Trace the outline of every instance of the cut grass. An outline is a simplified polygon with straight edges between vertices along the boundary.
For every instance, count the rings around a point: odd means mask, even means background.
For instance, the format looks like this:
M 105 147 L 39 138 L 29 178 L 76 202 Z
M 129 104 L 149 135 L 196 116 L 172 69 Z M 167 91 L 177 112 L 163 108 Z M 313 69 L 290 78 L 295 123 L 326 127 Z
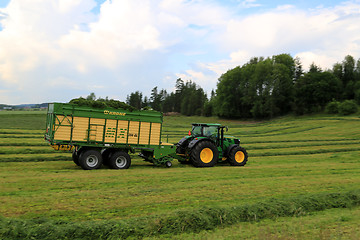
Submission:
M 305 155 L 301 159 L 297 156 L 257 157 L 251 158 L 251 162 L 245 168 L 238 168 L 225 165 L 212 168 L 201 169 L 179 164 L 175 162 L 173 168 L 160 168 L 144 162 L 137 158 L 133 157 L 133 165 L 130 169 L 123 171 L 112 170 L 105 168 L 94 171 L 84 171 L 71 162 L 24 162 L 2 163 L 0 171 L 0 177 L 3 183 L 0 192 L 0 213 L 6 217 L 17 216 L 28 219 L 43 217 L 59 219 L 86 220 L 97 219 L 119 219 L 158 214 L 165 214 L 176 209 L 196 209 L 202 206 L 228 206 L 259 201 L 259 199 L 279 198 L 306 193 L 328 192 L 354 189 L 360 185 L 360 166 L 356 160 L 359 153 L 340 153 L 342 164 L 334 154 Z
M 360 207 L 349 209 L 338 208 L 315 212 L 305 216 L 293 217 L 281 217 L 274 220 L 270 219 L 254 222 L 243 222 L 232 225 L 225 225 L 214 230 L 204 230 L 199 233 L 185 233 L 178 235 L 173 235 L 171 234 L 153 237 L 143 238 L 147 240 L 156 239 L 173 239 L 178 240 L 191 239 L 196 240 L 215 239 L 219 240 L 232 239 L 265 239 L 272 240 L 287 239 L 332 240 L 339 239 L 356 240 L 360 239 Z
M 33 237 L 43 231 L 28 232 L 25 228 L 33 226 L 37 229 L 49 222 L 46 229 L 56 232 L 64 230 L 64 234 L 69 234 L 67 227 L 78 234 L 95 233 L 98 229 L 105 236 L 123 236 L 118 231 L 138 232 L 134 237 L 145 237 L 140 223 L 146 228 L 149 218 L 152 225 L 159 227 L 159 220 L 164 219 L 162 229 L 177 228 L 188 228 L 190 233 L 193 226 L 181 225 L 191 221 L 186 216 L 200 215 L 202 209 L 218 209 L 215 211 L 227 211 L 233 207 L 254 206 L 260 202 L 268 203 L 275 199 L 297 199 L 304 195 L 309 196 L 319 196 L 323 194 L 344 194 L 360 186 L 360 168 L 359 164 L 360 146 L 360 119 L 356 117 L 333 117 L 325 116 L 293 118 L 288 117 L 266 122 L 244 122 L 228 120 L 224 121 L 216 118 L 188 117 L 164 117 L 163 138 L 168 134 L 169 142 L 175 143 L 190 130 L 192 122 L 219 122 L 230 127 L 227 135 L 234 135 L 241 138 L 241 143 L 248 151 L 250 157 L 246 167 L 231 167 L 225 163 L 212 168 L 198 168 L 173 162 L 173 167 L 169 169 L 154 166 L 133 155 L 131 168 L 123 171 L 111 170 L 104 167 L 95 171 L 84 171 L 73 163 L 70 153 L 55 152 L 43 139 L 42 126 L 36 129 L 38 125 L 28 122 L 28 126 L 20 130 L 19 123 L 0 125 L 0 156 L 0 214 L 8 218 L 1 219 L 2 224 L 7 222 L 23 224 L 24 228 L 19 227 L 10 228 L 5 224 L 0 230 L 9 229 L 23 231 Z M 46 119 L 44 114 L 29 114 L 34 121 L 42 122 Z M 73 222 L 86 222 L 87 227 L 81 227 L 81 223 L 73 225 Z M 157 229 L 153 235 L 167 233 Z M 60 223 L 64 228 L 56 229 L 55 223 Z M 22 118 L 21 113 L 13 116 L 13 118 Z M 209 214 L 206 219 L 211 218 L 213 214 L 206 210 Z M 121 227 L 106 225 L 110 222 Z M 182 219 L 177 213 L 185 214 Z M 148 219 L 145 223 L 138 219 Z M 225 224 L 215 225 L 210 229 Z M 0 124 L 3 119 L 0 113 Z M 171 225 L 171 221 L 179 225 Z
M 291 148 L 286 148 L 264 149 L 258 149 L 252 150 L 250 156 L 267 156 L 288 155 L 304 155 L 311 154 L 330 153 L 345 152 L 356 151 L 360 151 L 360 144 L 349 144 L 347 145 L 333 145 L 311 146 L 302 146 Z
M 243 144 L 243 148 L 244 146 L 247 150 L 272 149 L 279 149 L 290 148 L 309 147 L 330 146 L 341 146 L 352 145 L 359 146 L 359 142 L 360 140 L 337 140 L 333 141 L 321 141 L 311 142 L 301 141 L 297 142 L 287 141 L 286 144 L 280 142 L 260 143 L 247 143 Z
M 34 130 L 40 130 L 45 128 L 46 112 L 47 111 L 37 111 L 39 112 L 31 111 L 14 111 L 8 112 L 4 111 L 0 111 L 0 128 L 3 129 L 13 129 Z
M 0 137 L 3 138 L 16 138 L 14 139 L 18 138 L 22 139 L 29 138 L 43 138 L 43 135 L 39 134 L 1 134 Z
M 0 155 L 0 161 L 4 163 L 7 162 L 33 162 L 52 161 L 72 161 L 72 159 L 71 154 L 64 152 L 57 151 L 59 152 L 52 151 L 54 152 L 49 153 L 23 154 L 6 154 Z
M 3 134 L 39 134 L 39 135 L 44 133 L 44 130 L 34 130 L 18 129 L 2 129 L 4 128 L 0 129 L 0 137 L 2 133 Z
M 73 239 L 77 238 L 86 239 L 122 239 L 130 237 L 142 238 L 148 236 L 155 236 L 163 234 L 176 234 L 192 232 L 198 232 L 201 230 L 211 230 L 217 227 L 242 222 L 248 222 L 257 221 L 263 219 L 274 219 L 289 216 L 293 217 L 306 215 L 312 212 L 321 211 L 333 208 L 351 208 L 360 205 L 360 189 L 355 191 L 336 193 L 325 193 L 299 196 L 291 198 L 276 199 L 272 199 L 251 204 L 236 205 L 231 207 L 202 207 L 197 210 L 186 210 L 176 211 L 168 215 L 142 218 L 134 218 L 129 220 L 113 221 L 82 222 L 82 223 L 62 221 L 54 221 L 43 219 L 33 221 L 15 220 L 7 220 L 0 217 L 0 236 L 4 239 Z
M 1 147 L 0 151 L 0 155 L 3 154 L 42 154 L 46 153 L 51 154 L 56 154 L 60 152 L 55 150 L 48 146 L 31 146 L 27 145 L 29 146 L 5 146 Z

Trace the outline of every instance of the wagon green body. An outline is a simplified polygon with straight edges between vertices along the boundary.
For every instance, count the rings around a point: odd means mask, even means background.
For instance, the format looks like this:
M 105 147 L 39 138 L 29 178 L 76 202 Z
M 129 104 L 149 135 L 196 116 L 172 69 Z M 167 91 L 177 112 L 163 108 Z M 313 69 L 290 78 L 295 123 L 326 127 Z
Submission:
M 101 109 L 62 103 L 49 103 L 48 108 L 45 138 L 56 150 L 74 150 L 73 158 L 75 163 L 86 169 L 90 169 L 99 168 L 102 163 L 107 164 L 115 168 L 127 168 L 131 165 L 123 161 L 131 161 L 128 155 L 129 152 L 134 153 L 137 151 L 148 161 L 158 164 L 164 164 L 171 165 L 172 158 L 168 155 L 176 155 L 174 144 L 161 143 L 161 136 L 163 117 L 162 113 L 155 111 L 130 111 L 122 109 L 107 108 Z M 118 159 L 111 159 L 115 152 L 123 152 L 122 157 Z M 85 160 L 85 152 L 92 152 Z

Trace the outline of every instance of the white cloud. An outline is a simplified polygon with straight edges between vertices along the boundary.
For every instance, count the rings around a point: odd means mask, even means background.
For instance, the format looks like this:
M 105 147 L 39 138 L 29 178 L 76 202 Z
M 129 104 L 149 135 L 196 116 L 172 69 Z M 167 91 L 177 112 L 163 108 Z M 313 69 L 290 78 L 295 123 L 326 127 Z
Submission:
M 282 5 L 269 10 L 262 9 L 258 2 L 253 0 L 241 1 L 240 6 L 253 8 L 251 13 L 244 15 L 238 15 L 235 10 L 214 1 L 157 0 L 107 0 L 101 5 L 99 15 L 94 15 L 91 10 L 96 6 L 95 0 L 12 0 L 5 9 L 0 9 L 0 23 L 4 29 L 0 31 L 0 103 L 10 103 L 42 101 L 64 101 L 95 91 L 98 96 L 117 96 L 123 101 L 130 92 L 140 90 L 147 96 L 154 86 L 169 89 L 174 85 L 177 77 L 194 81 L 208 91 L 215 88 L 218 77 L 229 69 L 247 62 L 252 57 L 288 53 L 301 58 L 304 68 L 313 62 L 324 68 L 331 68 L 332 64 L 349 54 L 356 58 L 360 58 L 360 1 L 349 1 L 330 8 L 300 9 L 293 5 Z M 254 13 L 254 9 L 261 10 Z
M 259 7 L 262 5 L 258 3 L 255 3 L 258 1 L 254 0 L 245 0 L 241 2 L 240 5 L 241 7 L 248 8 Z
M 229 58 L 210 63 L 206 63 L 207 68 L 219 74 L 229 69 L 246 62 L 252 57 L 261 56 L 271 56 L 276 54 L 287 53 L 300 57 L 305 68 L 308 68 L 313 61 L 324 69 L 331 68 L 333 64 L 343 59 L 348 53 L 356 57 L 360 57 L 360 14 L 360 6 L 359 2 L 346 2 L 340 5 L 330 8 L 321 8 L 309 11 L 296 8 L 290 5 L 284 5 L 260 14 L 255 14 L 244 17 L 235 17 L 226 24 L 226 30 L 224 34 L 218 37 L 218 45 L 231 52 Z
M 4 11 L 8 17 L 0 20 L 4 28 L 0 33 L 0 79 L 9 83 L 21 84 L 21 82 L 29 80 L 23 79 L 23 74 L 28 73 L 42 65 L 54 63 L 58 60 L 60 53 L 56 42 L 59 36 L 65 35 L 74 24 L 80 24 L 84 21 L 88 21 L 92 19 L 91 14 L 86 13 L 82 15 L 78 14 L 79 8 L 84 9 L 89 12 L 94 5 L 93 1 L 75 1 L 70 5 L 67 6 L 66 11 L 62 10 L 52 1 L 47 1 L 43 2 L 38 0 L 29 1 L 17 0 L 10 2 L 8 6 Z M 38 7 L 40 3 L 43 7 Z
M 224 73 L 230 69 L 244 64 L 248 61 L 249 61 L 251 57 L 251 53 L 244 50 L 239 50 L 239 51 L 231 53 L 230 55 L 230 59 L 221 60 L 215 63 L 204 64 L 205 68 L 206 68 L 214 72 L 219 76 Z
M 205 72 L 192 70 L 188 70 L 187 69 L 186 74 L 177 74 L 178 77 L 183 79 L 187 79 L 189 80 L 194 79 L 198 80 L 195 82 L 200 85 L 203 85 L 209 83 L 210 78 L 203 73 Z
M 316 65 L 321 67 L 325 67 L 326 68 L 322 70 L 329 69 L 331 69 L 331 66 L 336 63 L 336 62 L 341 60 L 344 56 L 341 58 L 330 57 L 321 53 L 312 52 L 308 51 L 310 52 L 301 52 L 295 55 L 300 59 L 304 69 L 308 69 L 310 66 L 310 65 L 314 63 Z M 316 62 L 315 60 L 316 58 Z

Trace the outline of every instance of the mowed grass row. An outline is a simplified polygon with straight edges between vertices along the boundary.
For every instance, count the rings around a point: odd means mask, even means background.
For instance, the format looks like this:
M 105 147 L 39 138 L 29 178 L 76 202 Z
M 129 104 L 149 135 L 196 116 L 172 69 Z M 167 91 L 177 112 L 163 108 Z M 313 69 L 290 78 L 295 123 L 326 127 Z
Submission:
M 0 136 L 0 146 L 48 146 L 50 145 L 46 142 L 44 140 L 43 135 L 42 137 L 32 138 L 1 138 Z
M 35 154 L 50 153 L 55 154 L 59 152 L 55 152 L 54 149 L 53 149 L 47 145 L 48 146 L 1 146 L 0 151 L 0 155 L 5 154 Z
M 360 167 L 358 161 L 359 152 L 331 153 L 314 155 L 294 156 L 253 157 L 246 167 L 232 167 L 225 165 L 212 168 L 196 168 L 186 165 L 175 164 L 171 169 L 155 167 L 134 157 L 132 168 L 124 171 L 111 170 L 105 168 L 94 171 L 84 171 L 70 162 L 61 161 L 55 162 L 19 162 L 1 163 L 0 168 L 0 177 L 2 181 L 2 186 L 0 190 L 0 214 L 7 217 L 17 217 L 29 219 L 42 217 L 75 221 L 117 219 L 167 214 L 180 209 L 197 209 L 201 207 L 217 207 L 234 206 L 252 203 L 272 198 L 280 199 L 284 197 L 327 192 L 340 192 L 356 189 L 360 186 Z
M 356 239 L 359 232 L 357 218 L 350 215 L 348 210 L 336 211 L 332 208 L 352 208 L 360 206 L 360 190 L 340 193 L 309 194 L 293 198 L 273 199 L 253 204 L 246 204 L 230 207 L 203 207 L 197 210 L 184 210 L 176 211 L 171 214 L 154 217 L 145 217 L 122 220 L 111 220 L 76 222 L 45 219 L 25 220 L 0 218 L 0 238 L 5 239 L 86 239 L 143 239 L 147 237 L 178 239 L 181 235 L 188 239 L 204 238 L 200 234 L 193 236 L 201 230 L 211 231 L 218 228 L 213 234 L 209 233 L 209 239 L 218 239 L 225 236 L 229 239 L 229 234 L 235 234 L 230 239 L 242 239 L 250 233 L 257 233 L 256 228 L 251 231 L 239 231 L 238 226 L 248 226 L 255 225 L 256 221 L 270 219 L 266 222 L 271 226 L 273 222 L 279 219 L 286 221 L 285 225 L 294 224 L 294 218 L 313 214 L 307 223 L 306 230 L 310 229 L 309 239 L 343 239 Z M 270 236 L 278 236 L 259 232 L 258 239 L 271 239 Z M 327 213 L 331 211 L 336 214 L 342 213 L 341 217 L 330 216 L 323 213 L 319 215 L 319 211 Z M 324 235 L 320 230 L 320 236 L 316 230 L 317 226 L 324 229 L 324 225 L 329 230 Z M 287 232 L 281 229 L 275 229 L 283 238 Z M 327 217 L 325 221 L 318 223 L 324 215 Z M 291 231 L 290 236 L 294 237 L 296 231 Z M 304 239 L 304 233 L 297 238 Z M 296 230 L 298 231 L 300 224 L 296 224 Z M 346 221 L 346 229 L 342 227 Z M 225 230 L 218 227 L 227 227 Z M 310 221 L 313 225 L 309 228 Z
M 356 126 L 360 125 L 360 119 L 356 117 L 330 117 L 327 116 L 318 118 L 309 117 L 297 118 L 289 118 L 285 120 L 281 118 L 270 122 L 244 122 L 226 121 L 220 120 L 225 125 L 230 125 L 228 134 L 241 138 L 242 146 L 246 148 L 249 152 L 249 156 L 303 155 L 308 154 L 331 153 L 353 151 L 358 151 L 360 147 L 360 133 L 356 130 Z M 0 130 L 0 155 L 5 154 L 9 154 L 3 161 L 27 161 L 36 160 L 35 154 L 39 154 L 39 161 L 49 161 L 58 160 L 58 157 L 54 158 L 51 154 L 62 155 L 66 156 L 66 153 L 53 150 L 43 139 L 43 130 L 39 129 L 27 129 L 5 128 Z M 209 118 L 171 116 L 165 117 L 162 140 L 165 142 L 176 143 L 191 129 L 191 123 L 196 122 L 220 122 L 215 118 Z M 35 128 L 45 121 L 46 114 L 40 112 L 35 115 L 38 117 L 37 124 L 28 124 L 32 122 L 30 120 L 26 127 Z M 22 116 L 28 117 L 30 116 L 34 119 L 33 114 L 26 114 Z M 5 123 L 0 126 L 9 126 L 9 123 Z M 0 120 L 2 116 L 10 117 L 7 113 L 6 115 L 0 115 Z M 16 118 L 22 118 L 21 115 L 15 115 Z M 22 157 L 15 156 L 20 153 Z M 21 126 L 18 122 L 15 126 Z M 33 155 L 25 157 L 29 154 Z M 70 160 L 67 158 L 63 160 Z
M 331 208 L 352 208 L 360 205 L 360 193 L 357 189 L 359 184 L 359 169 L 353 169 L 357 164 L 346 164 L 348 168 L 337 168 L 337 164 L 330 164 L 328 168 L 321 164 L 312 164 L 306 169 L 300 164 L 292 165 L 293 169 L 286 169 L 290 166 L 283 160 L 281 164 L 269 164 L 263 163 L 256 168 L 250 168 L 243 172 L 223 171 L 236 169 L 230 167 L 214 168 L 199 172 L 191 171 L 205 169 L 184 168 L 185 171 L 170 172 L 166 169 L 162 172 L 147 171 L 141 166 L 137 172 L 120 176 L 104 174 L 107 169 L 97 171 L 95 175 L 70 174 L 66 166 L 61 167 L 60 162 L 44 162 L 39 166 L 23 163 L 22 167 L 27 167 L 27 176 L 35 174 L 32 178 L 26 177 L 26 184 L 17 183 L 20 189 L 6 188 L 7 194 L 1 194 L 0 201 L 6 206 L 0 206 L 0 212 L 10 215 L 7 219 L 0 218 L 0 235 L 6 239 L 32 239 L 36 238 L 47 239 L 71 239 L 75 238 L 120 239 L 128 237 L 139 238 L 167 234 L 163 237 L 174 238 L 174 234 L 198 232 L 202 230 L 210 230 L 220 226 L 229 228 L 208 233 L 209 239 L 217 239 L 216 235 L 233 235 L 233 239 L 242 234 L 236 227 L 228 227 L 234 224 L 258 221 L 264 219 L 277 219 L 284 216 L 306 216 L 316 211 L 321 211 Z M 358 224 L 352 222 L 340 236 L 346 236 L 349 232 L 357 234 Z M 332 223 L 350 221 L 349 217 L 333 219 Z M 299 225 L 290 218 L 287 226 L 293 228 Z M 10 163 L 16 172 L 20 172 L 18 168 L 21 163 Z M 329 223 L 333 217 L 329 216 L 321 222 Z M 307 225 L 306 229 L 314 233 L 317 229 L 310 229 Z M 258 233 L 260 239 L 264 239 L 264 233 Z M 192 234 L 182 237 L 193 239 Z M 306 171 L 315 167 L 313 173 Z M 354 174 L 352 180 L 347 177 Z M 356 171 L 347 172 L 349 168 Z M 199 238 L 205 234 L 200 232 Z M 275 171 L 279 167 L 282 171 Z M 170 182 L 165 184 L 164 179 Z M 81 171 L 87 173 L 92 171 Z M 251 233 L 245 231 L 246 235 Z
M 240 137 L 242 146 L 247 149 L 250 157 L 259 156 L 296 155 L 301 155 L 327 153 L 332 153 L 356 151 L 360 151 L 360 132 L 358 127 L 360 126 L 360 118 L 356 117 L 338 118 L 340 117 L 327 117 L 318 118 L 306 117 L 295 119 L 278 119 L 274 121 L 263 123 L 250 124 L 239 123 L 237 126 L 234 122 L 230 123 L 232 127 L 227 134 Z M 176 138 L 178 134 L 173 136 L 169 135 L 170 142 L 176 142 Z
M 25 154 L 8 154 L 0 155 L 1 162 L 31 162 L 52 161 L 72 161 L 71 153 L 56 152 L 54 153 L 45 153 Z
M 14 145 L 19 140 L 26 144 L 28 138 L 0 138 L 0 143 L 9 143 L 0 147 L 4 154 L 0 154 L 0 215 L 9 218 L 30 219 L 49 219 L 69 222 L 86 221 L 129 220 L 148 217 L 155 219 L 172 215 L 177 211 L 183 211 L 189 214 L 203 208 L 227 209 L 233 207 L 249 204 L 253 206 L 263 201 L 268 203 L 273 199 L 296 198 L 305 195 L 340 193 L 359 189 L 360 183 L 359 145 L 357 141 L 360 137 L 360 123 L 358 117 L 334 117 L 324 116 L 295 118 L 289 117 L 266 122 L 223 121 L 216 118 L 182 117 L 164 118 L 164 132 L 180 134 L 184 131 L 181 136 L 169 134 L 169 142 L 175 143 L 190 130 L 192 122 L 219 122 L 230 127 L 227 134 L 239 137 L 243 146 L 248 149 L 249 161 L 245 167 L 232 167 L 224 163 L 213 168 L 195 168 L 189 165 L 181 165 L 175 161 L 172 168 L 157 167 L 143 161 L 135 155 L 131 155 L 133 164 L 130 169 L 121 171 L 104 168 L 93 171 L 84 171 L 71 162 L 71 154 L 56 151 L 49 147 L 49 153 L 26 153 L 26 148 L 30 151 L 45 150 L 46 146 Z M 5 127 L 4 134 L 8 135 L 11 129 L 17 130 L 13 134 L 23 136 L 19 128 Z M 45 115 L 38 114 L 38 122 L 44 121 Z M 192 218 L 187 219 L 185 215 L 183 220 L 191 222 Z M 28 131 L 42 129 L 31 129 L 29 122 Z M 10 153 L 14 149 L 19 153 Z M 39 143 L 44 141 L 41 136 Z M 240 134 L 247 131 L 248 134 Z
M 314 119 L 310 118 L 279 119 L 271 122 L 265 122 L 253 123 L 228 121 L 223 122 L 231 127 L 228 134 L 237 136 L 241 138 L 242 144 L 249 152 L 250 156 L 298 155 L 319 153 L 355 151 L 359 150 L 360 137 L 354 126 L 359 125 L 359 118 L 353 117 L 342 118 L 336 117 L 323 117 Z M 41 161 L 47 160 L 51 161 L 59 158 L 54 158 L 49 154 L 56 154 L 59 156 L 58 152 L 49 147 L 47 143 L 42 139 L 43 135 L 43 130 L 39 129 L 28 129 L 4 128 L 0 130 L 0 154 L 9 154 L 4 161 L 18 161 L 22 159 L 28 161 L 35 158 L 34 154 L 39 154 Z M 163 141 L 175 143 L 191 129 L 190 123 L 198 121 L 203 122 L 218 122 L 219 120 L 215 118 L 183 117 L 176 116 L 174 117 L 165 117 L 163 132 Z M 38 123 L 44 122 L 46 115 L 41 112 L 34 114 L 14 115 L 13 121 L 30 117 L 34 120 L 34 116 L 38 116 L 37 125 L 28 120 L 26 127 L 34 128 L 38 127 Z M 5 116 L 9 120 L 9 114 L 1 114 L 0 119 Z M 9 123 L 4 122 L 1 126 L 9 126 Z M 17 126 L 21 126 L 21 122 L 13 125 Z M 23 157 L 28 154 L 34 155 L 33 156 Z M 20 153 L 22 157 L 16 157 Z M 48 160 L 44 154 L 47 154 Z
M 255 157 L 259 152 L 263 153 L 263 150 L 268 150 L 269 154 L 273 154 L 270 152 L 276 152 L 280 153 L 292 151 L 297 151 L 301 152 L 309 150 L 319 150 L 320 152 L 323 150 L 329 150 L 333 149 L 335 151 L 343 149 L 352 149 L 356 150 L 359 146 L 359 140 L 351 140 L 347 141 L 342 140 L 338 141 L 320 141 L 308 143 L 306 142 L 287 142 L 286 144 L 282 143 L 263 143 L 243 144 L 242 146 L 246 148 L 247 150 L 252 152 Z M 40 142 L 33 142 L 29 143 L 24 141 L 20 142 L 6 141 L 0 141 L 0 154 L 26 154 L 47 153 L 51 153 L 55 154 L 59 152 L 50 147 L 48 143 L 42 141 Z
M 243 222 L 232 225 L 224 225 L 219 228 L 212 230 L 203 230 L 199 233 L 185 233 L 178 235 L 169 234 L 158 237 L 143 238 L 147 240 L 158 239 L 168 239 L 183 240 L 190 239 L 194 240 L 215 239 L 219 240 L 240 239 L 271 239 L 275 240 L 282 239 L 312 239 L 320 240 L 337 239 L 356 240 L 360 239 L 360 207 L 347 209 L 339 208 L 330 209 L 319 212 L 312 213 L 309 215 L 297 217 L 281 217 L 274 219 L 266 219 L 261 221 L 247 222 Z

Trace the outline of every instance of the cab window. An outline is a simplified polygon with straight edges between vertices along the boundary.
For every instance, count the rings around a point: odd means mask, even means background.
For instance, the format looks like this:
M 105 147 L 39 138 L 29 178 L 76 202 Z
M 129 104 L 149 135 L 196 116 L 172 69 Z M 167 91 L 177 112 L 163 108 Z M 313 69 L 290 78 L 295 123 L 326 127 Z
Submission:
M 204 136 L 210 137 L 211 136 L 216 136 L 216 135 L 218 131 L 217 132 L 217 127 L 213 126 L 208 126 L 210 127 L 203 127 L 203 132 Z
M 199 126 L 193 126 L 192 129 L 192 135 L 195 136 L 201 136 L 202 135 L 201 128 L 203 127 Z

